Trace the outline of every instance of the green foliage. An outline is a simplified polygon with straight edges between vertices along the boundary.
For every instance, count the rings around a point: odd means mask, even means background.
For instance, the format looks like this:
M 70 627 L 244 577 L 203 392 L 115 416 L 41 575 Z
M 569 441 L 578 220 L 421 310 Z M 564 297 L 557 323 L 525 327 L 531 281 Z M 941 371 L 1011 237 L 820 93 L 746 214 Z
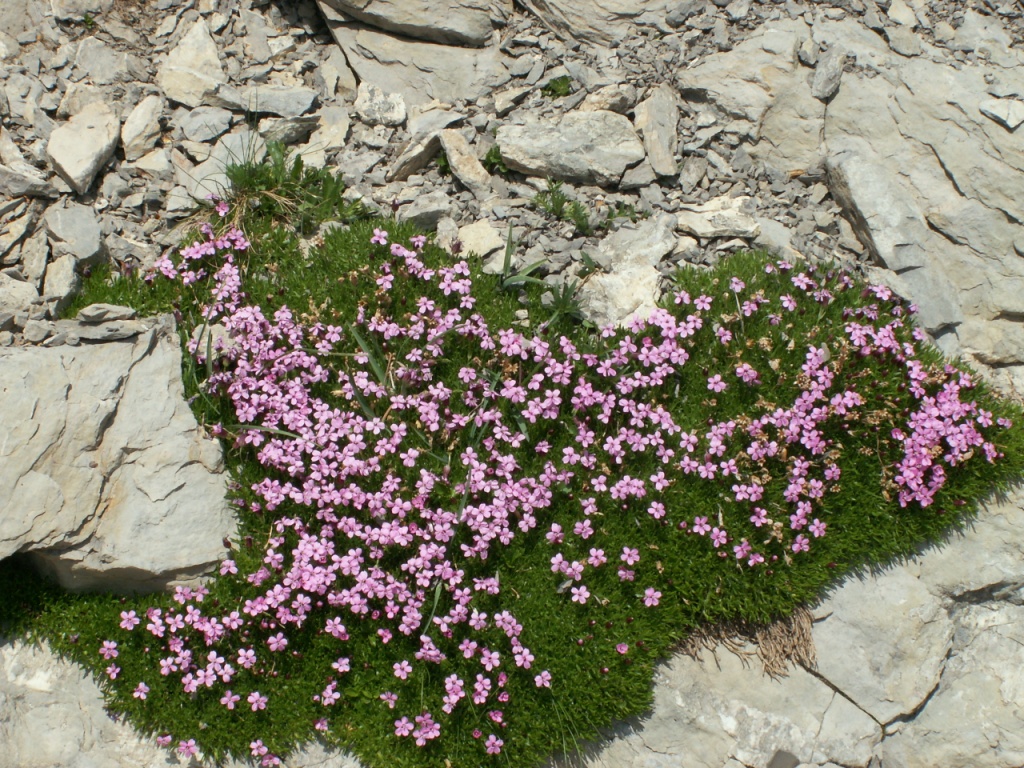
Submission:
M 506 165 L 501 154 L 500 146 L 494 144 L 488 151 L 482 160 L 483 167 L 491 174 L 496 174 L 505 175 L 509 173 L 509 169 Z
M 304 237 L 312 234 L 320 222 L 329 220 L 347 222 L 366 217 L 365 208 L 357 201 L 348 201 L 343 198 L 344 182 L 327 168 L 309 168 L 304 165 L 300 154 L 289 155 L 284 144 L 277 142 L 268 142 L 266 162 L 256 164 L 242 158 L 226 166 L 225 173 L 231 185 L 229 200 L 235 215 L 289 224 Z
M 452 172 L 451 167 L 446 152 L 442 149 L 441 149 L 436 159 L 438 170 L 441 176 L 446 177 L 451 176 Z
M 985 495 L 1018 481 L 1024 469 L 1024 410 L 995 397 L 982 382 L 972 394 L 983 407 L 1016 423 L 1000 434 L 997 446 L 1007 457 L 995 464 L 974 460 L 951 469 L 946 486 L 930 508 L 900 507 L 879 469 L 899 459 L 899 446 L 870 420 L 831 424 L 825 436 L 843 449 L 842 482 L 826 499 L 829 533 L 799 559 L 767 569 L 746 568 L 712 549 L 704 538 L 680 534 L 680 524 L 702 514 L 738 527 L 748 523 L 725 503 L 729 480 L 719 488 L 683 479 L 658 494 L 668 510 L 663 524 L 655 524 L 636 501 L 598 518 L 602 543 L 610 554 L 639 544 L 644 558 L 637 572 L 666 592 L 657 611 L 643 607 L 635 584 L 619 579 L 612 567 L 588 577 L 587 585 L 598 598 L 583 606 L 571 601 L 548 564 L 552 551 L 542 537 L 526 538 L 498 552 L 502 588 L 525 629 L 523 640 L 559 683 L 539 693 L 528 680 L 511 677 L 508 689 L 517 708 L 509 712 L 505 751 L 496 761 L 518 766 L 538 765 L 553 752 L 571 752 L 613 722 L 641 713 L 651 702 L 651 673 L 658 660 L 695 629 L 722 621 L 768 622 L 814 600 L 842 573 L 911 553 L 967 522 Z M 121 712 L 144 733 L 202 738 L 205 752 L 215 759 L 248 755 L 248 743 L 258 737 L 280 755 L 314 737 L 355 751 L 370 767 L 480 766 L 479 747 L 471 732 L 488 724 L 475 708 L 451 724 L 443 743 L 423 750 L 393 737 L 394 714 L 377 698 L 398 653 L 416 647 L 401 636 L 385 646 L 365 623 L 353 622 L 346 650 L 354 662 L 326 735 L 311 728 L 325 710 L 312 700 L 324 687 L 320 670 L 338 655 L 338 646 L 312 623 L 289 637 L 291 653 L 280 654 L 274 677 L 260 679 L 275 708 L 256 713 L 228 711 L 212 692 L 183 693 L 180 683 L 158 673 L 148 633 L 117 631 L 121 611 L 182 610 L 167 596 L 68 595 L 35 576 L 26 560 L 0 560 L 0 628 L 13 633 L 28 631 L 87 668 L 100 681 L 112 712 Z M 329 323 L 350 329 L 348 347 L 337 347 L 338 370 L 353 372 L 357 355 L 381 386 L 394 387 L 393 362 L 409 351 L 407 340 L 387 347 L 352 325 L 360 309 L 398 314 L 424 297 L 444 308 L 451 299 L 435 286 L 397 279 L 391 291 L 378 291 L 374 259 L 387 260 L 386 250 L 367 247 L 375 228 L 387 228 L 392 242 L 406 242 L 417 230 L 394 220 L 362 219 L 346 208 L 333 177 L 288 160 L 280 147 L 261 165 L 234 165 L 231 197 L 252 246 L 240 265 L 243 288 L 268 316 L 286 306 L 304 323 Z M 693 342 L 685 367 L 650 397 L 681 425 L 702 431 L 710 420 L 749 419 L 797 397 L 808 345 L 829 348 L 840 379 L 875 397 L 885 426 L 912 404 L 894 365 L 883 359 L 846 359 L 840 352 L 846 310 L 865 308 L 873 300 L 852 289 L 831 305 L 806 302 L 775 322 L 767 309 L 745 317 L 728 284 L 734 276 L 769 303 L 794 290 L 786 276 L 765 272 L 766 254 L 735 254 L 713 270 L 680 269 L 676 290 L 715 298 L 716 309 Z M 538 277 L 543 261 L 513 271 L 514 239 L 509 228 L 502 273 L 492 277 L 471 266 L 477 309 L 493 329 L 517 327 L 517 311 L 527 307 L 531 326 L 553 342 L 563 333 L 585 354 L 605 354 L 619 339 L 606 341 L 580 321 L 575 280 L 556 289 Z M 178 310 L 184 340 L 199 321 L 199 297 L 169 280 L 111 275 L 108 269 L 95 269 L 69 313 L 97 300 L 134 306 L 143 313 Z M 267 476 L 252 453 L 234 449 L 227 439 L 226 458 L 239 504 L 240 529 L 231 549 L 241 575 L 260 569 L 272 518 L 252 506 L 258 498 L 250 488 Z M 503 416 L 529 437 L 516 460 L 531 473 L 572 445 L 577 426 L 568 407 L 559 423 L 542 431 L 511 409 Z M 210 371 L 185 355 L 185 389 L 201 425 L 225 424 L 231 438 L 243 434 L 229 406 L 202 386 Z M 770 375 L 757 387 L 733 386 L 719 394 L 708 391 L 708 372 L 732 372 L 738 354 Z M 425 448 L 439 464 L 479 444 L 484 432 L 469 428 L 461 434 L 421 437 Z M 437 383 L 461 394 L 460 371 L 480 352 L 469 343 L 454 344 L 435 371 Z M 555 217 L 590 227 L 586 211 L 550 182 L 535 204 Z M 214 579 L 207 602 L 230 607 L 254 593 L 242 576 Z M 568 487 L 556 487 L 549 521 L 571 528 L 580 507 Z M 647 478 L 665 466 L 652 449 L 631 454 L 628 472 Z M 97 646 L 116 635 L 120 647 L 118 679 L 109 679 Z M 526 382 L 537 372 L 525 358 L 519 366 L 490 373 L 494 381 Z M 304 251 L 299 239 L 329 220 L 343 221 Z M 452 262 L 441 249 L 427 245 L 421 259 L 433 269 Z M 715 339 L 714 325 L 732 327 L 739 337 L 730 348 Z M 820 283 L 835 282 L 837 269 L 823 266 L 807 270 Z M 931 348 L 921 358 L 936 371 L 946 362 Z M 413 682 L 422 691 L 440 684 L 425 671 Z M 674 304 L 670 293 L 663 305 L 682 319 L 692 308 Z M 140 679 L 152 689 L 145 703 L 131 694 Z M 336 379 L 314 385 L 316 394 L 330 399 Z M 373 409 L 373 402 L 338 402 L 344 409 Z M 614 480 L 624 468 L 603 466 L 597 469 Z M 467 561 L 467 578 L 489 572 Z M 589 544 L 578 542 L 574 556 L 585 560 Z M 413 477 L 395 462 L 394 472 L 405 483 Z M 287 500 L 276 514 L 300 514 Z M 598 266 L 584 253 L 585 276 Z M 636 217 L 635 211 L 619 207 L 614 215 Z M 766 483 L 766 495 L 781 494 L 779 486 Z
M 550 98 L 563 98 L 568 96 L 572 93 L 571 78 L 567 75 L 551 79 L 541 90 L 544 95 Z
M 597 232 L 608 229 L 616 218 L 628 218 L 634 222 L 648 216 L 637 212 L 631 204 L 620 203 L 614 208 L 609 208 L 604 218 L 595 220 L 590 211 L 579 200 L 571 200 L 563 190 L 563 182 L 555 180 L 547 179 L 547 189 L 536 194 L 532 202 L 536 208 L 549 214 L 557 219 L 570 222 L 574 225 L 576 233 L 585 237 L 591 236 Z

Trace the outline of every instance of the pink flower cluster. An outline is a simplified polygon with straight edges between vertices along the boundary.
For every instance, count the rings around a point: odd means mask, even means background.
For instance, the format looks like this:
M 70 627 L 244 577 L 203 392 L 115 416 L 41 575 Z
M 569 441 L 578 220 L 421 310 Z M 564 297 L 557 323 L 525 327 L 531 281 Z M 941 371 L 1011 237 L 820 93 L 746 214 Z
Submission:
M 433 269 L 424 263 L 420 237 L 407 248 L 375 229 L 371 248 L 388 251 L 373 285 L 379 298 L 401 281 L 441 291 L 443 301 L 422 296 L 399 315 L 361 305 L 351 326 L 300 322 L 287 307 L 268 317 L 244 297 L 233 253 L 249 246 L 237 229 L 218 237 L 208 228 L 206 240 L 183 250 L 179 265 L 163 258 L 156 268 L 188 285 L 210 277 L 210 298 L 202 317 L 223 323 L 235 341 L 226 367 L 207 381 L 210 389 L 229 397 L 241 429 L 236 446 L 253 449 L 268 475 L 251 489 L 260 500 L 253 512 L 289 511 L 275 517 L 261 566 L 244 576 L 258 592 L 235 610 L 204 611 L 201 592 L 185 595 L 182 612 L 148 611 L 145 630 L 167 643 L 160 674 L 177 676 L 186 691 L 223 686 L 222 705 L 233 710 L 243 696 L 253 712 L 274 706 L 269 696 L 237 686 L 238 669 L 259 674 L 288 649 L 288 631 L 312 622 L 344 648 L 352 623 L 370 622 L 383 645 L 402 635 L 418 649 L 388 669 L 396 691 L 381 691 L 382 706 L 399 709 L 393 733 L 424 748 L 441 735 L 445 720 L 460 707 L 483 707 L 498 730 L 507 727 L 508 679 L 519 674 L 539 689 L 552 687 L 551 673 L 531 671 L 535 660 L 516 615 L 499 607 L 502 586 L 491 556 L 518 538 L 543 536 L 551 546 L 552 589 L 566 579 L 565 600 L 576 609 L 594 598 L 588 576 L 606 567 L 650 609 L 675 596 L 648 565 L 640 547 L 602 548 L 599 517 L 638 511 L 652 525 L 674 525 L 681 535 L 694 537 L 743 568 L 766 568 L 810 550 L 812 539 L 827 535 L 826 495 L 837 489 L 842 469 L 826 428 L 859 418 L 868 400 L 840 376 L 826 346 L 807 345 L 795 400 L 694 428 L 677 423 L 662 402 L 685 368 L 702 329 L 724 347 L 732 368 L 706 377 L 710 398 L 732 387 L 756 389 L 776 374 L 746 352 L 742 320 L 767 311 L 773 326 L 800 306 L 788 293 L 776 305 L 735 278 L 722 302 L 735 301 L 739 314 L 710 316 L 716 296 L 676 293 L 677 312 L 659 309 L 625 329 L 604 328 L 596 351 L 582 351 L 573 340 L 492 328 L 475 308 L 469 265 L 462 260 Z M 959 396 L 972 385 L 968 376 L 950 371 L 939 393 L 927 394 L 928 376 L 910 346 L 896 342 L 897 318 L 884 327 L 850 322 L 844 332 L 855 354 L 885 353 L 904 365 L 920 406 L 896 437 L 906 450 L 897 472 L 901 504 L 929 504 L 945 478 L 937 454 L 952 467 L 980 448 L 991 462 L 999 455 L 980 432 L 989 416 Z M 711 522 L 665 504 L 679 483 L 703 483 L 741 512 Z M 474 674 L 447 674 L 443 690 L 403 698 L 401 686 L 428 668 L 452 669 L 452 659 L 471 662 Z M 436 376 L 455 346 L 471 346 L 480 365 L 461 368 L 451 385 Z M 324 688 L 315 700 L 329 712 L 350 662 L 345 655 L 324 672 Z M 802 272 L 791 283 L 813 303 L 833 301 L 832 291 Z M 551 444 L 533 437 L 568 428 L 569 444 L 550 457 Z M 629 470 L 640 454 L 656 457 L 660 470 L 634 477 Z M 527 471 L 520 452 L 528 446 L 543 458 L 538 471 Z M 505 742 L 491 733 L 483 743 L 486 754 L 498 754 Z M 557 507 L 556 488 L 572 491 L 572 509 Z M 123 613 L 123 629 L 134 632 L 142 618 Z M 783 488 L 780 499 L 766 497 L 772 482 Z M 787 273 L 792 266 L 780 261 L 765 271 Z M 331 357 L 343 341 L 352 357 Z M 99 650 L 108 659 L 118 655 L 114 643 Z M 225 561 L 222 574 L 238 572 L 234 561 Z M 844 290 L 853 284 L 843 277 L 831 290 Z M 333 387 L 336 400 L 313 396 Z M 253 753 L 268 757 L 261 741 Z

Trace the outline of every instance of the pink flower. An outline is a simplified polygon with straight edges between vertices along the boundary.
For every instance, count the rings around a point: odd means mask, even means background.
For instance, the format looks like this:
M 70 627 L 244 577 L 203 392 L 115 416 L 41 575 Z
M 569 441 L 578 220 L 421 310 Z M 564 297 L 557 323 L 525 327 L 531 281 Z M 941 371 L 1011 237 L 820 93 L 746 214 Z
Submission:
M 627 565 L 632 565 L 640 561 L 640 555 L 638 549 L 624 547 L 620 559 Z
M 399 737 L 405 737 L 412 733 L 414 729 L 414 725 L 409 721 L 408 717 L 402 717 L 401 719 L 394 721 L 395 731 L 395 735 Z
M 121 619 L 120 626 L 124 629 L 130 631 L 136 626 L 140 624 L 141 620 L 137 616 L 135 611 L 133 610 L 126 612 L 122 611 L 120 615 Z
M 185 740 L 180 741 L 178 746 L 177 751 L 182 757 L 188 758 L 197 754 L 198 750 L 194 739 Z
M 499 754 L 504 743 L 501 739 L 497 738 L 494 734 L 489 734 L 485 743 L 485 745 L 487 754 Z
M 254 712 L 265 709 L 268 699 L 267 697 L 263 696 L 257 691 L 253 691 L 247 698 L 247 702 L 251 705 L 251 710 Z
M 616 645 L 616 651 L 620 654 L 624 655 L 628 653 L 629 649 L 629 645 L 625 643 L 620 643 Z
M 277 633 L 277 634 L 267 639 L 267 644 L 271 651 L 277 652 L 283 650 L 289 644 L 283 633 Z
M 407 660 L 403 660 L 400 662 L 393 664 L 394 676 L 404 681 L 412 671 L 412 667 Z
M 386 245 L 388 241 L 388 232 L 375 227 L 373 236 L 371 239 L 371 243 Z
M 546 687 L 550 688 L 552 677 L 549 671 L 545 670 L 534 677 L 536 687 Z
M 116 679 L 121 670 L 118 666 L 112 664 L 107 667 L 105 671 L 108 676 L 111 680 Z
M 150 689 L 144 682 L 140 682 L 137 686 L 133 692 L 133 697 L 141 700 L 145 700 Z
M 572 595 L 572 601 L 581 604 L 585 604 L 590 596 L 589 590 L 584 585 L 579 587 L 572 587 L 571 591 Z
M 117 650 L 117 643 L 113 641 L 103 641 L 101 648 L 99 649 L 99 653 L 107 660 L 118 657 L 119 653 Z
M 657 606 L 662 596 L 661 592 L 649 587 L 645 590 L 644 597 L 644 602 L 646 606 L 651 607 Z
M 157 746 L 166 747 L 171 744 L 172 738 L 170 734 L 162 734 L 156 738 Z
M 240 700 L 239 696 L 235 694 L 230 690 L 226 690 L 224 694 L 220 699 L 220 703 L 225 706 L 228 710 L 232 710 L 235 708 L 235 704 Z

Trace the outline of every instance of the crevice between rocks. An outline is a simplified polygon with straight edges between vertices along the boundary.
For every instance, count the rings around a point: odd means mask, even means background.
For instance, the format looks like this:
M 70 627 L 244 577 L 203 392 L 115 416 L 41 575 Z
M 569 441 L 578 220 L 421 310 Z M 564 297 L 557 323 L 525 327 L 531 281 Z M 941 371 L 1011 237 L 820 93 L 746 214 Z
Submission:
M 942 662 L 942 666 L 936 683 L 920 702 L 909 712 L 897 716 L 882 725 L 882 742 L 889 734 L 889 729 L 893 724 L 900 723 L 911 722 L 923 711 L 940 687 L 945 673 L 947 663 L 953 654 L 953 645 L 950 641 L 950 646 L 947 650 Z
M 882 732 L 884 739 L 885 731 L 885 724 L 881 722 L 862 707 L 857 702 L 815 669 L 803 665 L 803 669 L 831 689 L 837 695 L 842 697 L 867 716 L 874 722 L 878 724 Z M 831 706 L 832 702 L 828 705 Z

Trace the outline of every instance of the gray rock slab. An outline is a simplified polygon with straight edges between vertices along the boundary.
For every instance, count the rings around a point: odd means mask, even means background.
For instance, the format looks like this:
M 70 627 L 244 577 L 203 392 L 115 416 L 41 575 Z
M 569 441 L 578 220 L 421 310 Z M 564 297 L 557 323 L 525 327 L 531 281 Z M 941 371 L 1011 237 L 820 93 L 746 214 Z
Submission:
M 380 88 L 370 83 L 361 83 L 358 88 L 354 107 L 361 121 L 368 125 L 399 126 L 405 122 L 407 115 L 405 100 L 400 93 L 386 93 Z
M 90 36 L 84 39 L 79 43 L 75 61 L 75 67 L 78 72 L 84 75 L 93 83 L 97 85 L 107 85 L 122 81 L 131 77 L 129 70 L 127 53 L 118 50 L 95 37 Z
M 83 308 L 76 314 L 76 319 L 82 323 L 93 324 L 119 320 L 131 320 L 135 318 L 137 313 L 133 308 L 105 303 L 94 303 Z
M 230 129 L 232 120 L 232 112 L 226 109 L 215 107 L 199 107 L 190 111 L 183 118 L 178 121 L 178 125 L 189 140 L 200 142 L 206 142 L 218 138 Z
M 617 265 L 632 261 L 655 267 L 664 257 L 675 249 L 677 238 L 675 232 L 676 218 L 670 215 L 662 215 L 633 224 L 625 224 L 602 239 L 591 258 L 604 270 L 613 271 Z
M 626 169 L 641 162 L 645 156 L 644 146 L 627 117 L 609 111 L 569 112 L 557 122 L 547 119 L 520 125 L 506 125 L 499 127 L 496 138 L 504 161 L 509 168 L 530 175 L 586 184 L 614 185 L 618 183 Z
M 940 684 L 924 709 L 911 721 L 903 724 L 883 742 L 881 756 L 886 768 L 929 768 L 936 766 L 955 768 L 1015 768 L 1024 762 L 1024 607 L 1000 601 L 966 606 L 958 615 L 957 635 Z
M 679 113 L 678 105 L 672 88 L 663 82 L 644 100 L 635 106 L 634 125 L 637 131 L 642 137 L 648 160 L 658 176 L 674 176 L 679 172 L 675 157 L 678 141 L 678 130 L 677 126 Z
M 305 114 L 315 105 L 319 93 L 313 89 L 283 85 L 268 84 L 251 86 L 240 91 L 240 101 L 236 111 L 240 110 L 247 113 L 268 114 L 284 117 L 295 117 Z
M 826 102 L 834 96 L 839 89 L 844 66 L 847 59 L 847 52 L 840 47 L 836 46 L 830 48 L 818 59 L 811 82 L 811 91 L 813 96 L 820 101 Z
M 0 273 L 0 312 L 11 313 L 16 313 L 28 308 L 39 295 L 33 283 L 17 279 L 5 273 Z
M 111 108 L 103 102 L 94 102 L 86 106 L 76 115 L 53 131 L 47 143 L 46 154 L 51 166 L 60 177 L 79 194 L 85 194 L 99 171 L 113 155 L 120 135 L 120 122 Z
M 56 300 L 55 310 L 59 313 L 68 304 L 81 287 L 81 278 L 78 272 L 78 261 L 74 256 L 67 254 L 56 258 L 49 264 L 46 270 L 42 295 Z
M 407 221 L 422 229 L 429 231 L 433 230 L 441 218 L 449 214 L 454 203 L 444 190 L 436 190 L 429 193 L 419 195 L 409 204 L 401 208 L 399 212 L 399 220 Z
M 51 183 L 39 172 L 26 165 L 16 168 L 12 168 L 5 165 L 0 165 L 0 192 L 9 197 L 20 197 L 24 196 L 54 198 L 58 193 Z
M 227 82 L 227 76 L 220 61 L 217 45 L 206 22 L 201 19 L 195 22 L 170 53 L 158 71 L 157 82 L 169 99 L 192 108 L 202 106 L 217 89 L 218 84 Z
M 1011 595 L 1024 587 L 1024 510 L 1024 497 L 1018 490 L 1004 498 L 988 500 L 975 519 L 962 533 L 951 533 L 947 541 L 926 549 L 918 560 L 919 576 L 922 584 L 934 594 L 947 599 L 968 601 L 979 596 Z
M 154 148 L 161 134 L 161 127 L 160 120 L 164 106 L 164 101 L 160 96 L 150 95 L 141 100 L 137 106 L 130 112 L 121 129 L 121 140 L 125 155 L 125 159 L 130 162 L 137 160 Z
M 54 256 L 71 255 L 81 263 L 89 265 L 98 263 L 104 257 L 103 234 L 98 215 L 92 208 L 74 203 L 65 206 L 55 205 L 48 209 L 44 217 L 44 223 Z
M 680 655 L 656 669 L 653 706 L 648 718 L 621 731 L 619 737 L 594 750 L 587 763 L 590 768 L 667 768 L 684 765 L 688 768 L 719 768 L 736 763 L 746 766 L 768 766 L 777 752 L 786 751 L 801 761 L 819 765 L 831 761 L 843 765 L 866 766 L 882 736 L 880 725 L 801 667 L 791 671 L 788 676 L 777 680 L 765 676 L 751 648 L 743 647 L 744 658 L 719 647 L 713 658 L 709 651 L 702 662 Z
M 465 48 L 411 40 L 356 26 L 343 21 L 319 0 L 318 4 L 324 13 L 333 36 L 344 52 L 349 64 L 361 82 L 376 85 L 386 92 L 401 93 L 408 106 L 424 104 L 434 99 L 447 103 L 477 100 L 508 81 L 510 77 L 502 63 L 502 55 L 496 46 L 481 48 Z
M 848 578 L 813 611 L 816 619 L 812 631 L 817 654 L 817 673 L 880 723 L 885 724 L 915 711 L 938 684 L 955 628 L 941 602 L 917 577 L 915 565 L 894 567 L 882 573 Z M 894 611 L 901 617 L 897 623 L 893 621 Z
M 453 174 L 474 196 L 478 200 L 482 201 L 494 196 L 490 175 L 477 157 L 472 146 L 460 131 L 454 129 L 446 129 L 440 132 L 440 141 Z
M 407 0 L 403 3 L 386 0 L 326 0 L 327 4 L 338 11 L 382 30 L 405 35 L 416 39 L 451 45 L 485 46 L 490 40 L 493 32 L 489 0 Z
M 751 198 L 744 196 L 732 198 L 728 197 L 714 198 L 702 204 L 682 204 L 676 216 L 678 229 L 704 239 L 726 237 L 755 238 L 759 232 L 759 226 L 755 217 L 745 211 L 745 206 Z
M 1024 101 L 1017 99 L 989 99 L 979 103 L 979 109 L 981 113 L 1005 127 L 1009 131 L 1014 132 L 1024 121 Z
M 539 18 L 546 27 L 565 39 L 581 40 L 605 46 L 621 40 L 633 32 L 636 25 L 658 26 L 663 24 L 667 13 L 678 4 L 678 0 L 651 0 L 641 3 L 630 0 L 523 0 L 523 5 Z
M 0 419 L 5 440 L 0 451 L 0 505 L 9 512 L 0 520 L 0 556 L 27 551 L 65 586 L 76 589 L 156 590 L 175 580 L 192 579 L 208 571 L 226 554 L 221 539 L 234 534 L 236 524 L 224 498 L 223 464 L 219 444 L 202 436 L 183 397 L 179 341 L 169 318 L 163 318 L 131 343 L 109 343 L 86 347 L 32 348 L 0 350 L 0 387 L 7 392 Z
M 879 263 L 896 272 L 923 266 L 927 263 L 928 256 L 922 244 L 928 233 L 927 224 L 912 194 L 897 178 L 888 165 L 875 155 L 869 146 L 862 144 L 855 149 L 851 148 L 830 156 L 826 164 L 830 192 L 835 200 L 842 206 L 861 242 L 865 244 Z
M 207 160 L 190 171 L 185 179 L 188 194 L 194 199 L 205 199 L 210 194 L 223 197 L 230 184 L 226 171 L 229 165 L 250 162 L 260 163 L 266 154 L 266 142 L 259 134 L 247 128 L 241 131 L 223 136 L 214 147 Z

